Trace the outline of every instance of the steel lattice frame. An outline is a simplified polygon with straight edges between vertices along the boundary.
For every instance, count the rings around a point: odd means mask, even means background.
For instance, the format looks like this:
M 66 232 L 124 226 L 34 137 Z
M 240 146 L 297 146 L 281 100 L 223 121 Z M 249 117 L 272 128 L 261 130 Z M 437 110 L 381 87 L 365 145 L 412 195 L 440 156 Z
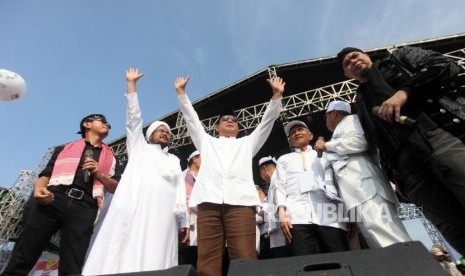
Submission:
M 27 201 L 32 192 L 32 187 L 30 184 L 34 177 L 34 171 L 22 170 L 13 188 L 8 191 L 4 191 L 0 207 L 0 247 L 11 240 L 16 239 L 19 235 L 19 228 L 21 221 L 22 211 L 24 203 Z
M 9 259 L 14 244 L 13 241 L 18 238 L 21 232 L 22 213 L 24 204 L 28 199 L 32 191 L 32 187 L 30 184 L 34 175 L 34 171 L 25 170 L 21 170 L 18 178 L 13 188 L 7 191 L 1 191 L 3 192 L 0 203 L 0 251 L 1 255 L 0 264 L 0 273 L 4 269 Z
M 33 189 L 33 185 L 37 179 L 38 175 L 45 167 L 54 151 L 55 147 L 50 147 L 45 154 L 41 162 L 35 171 L 27 170 L 22 170 L 14 186 L 8 191 L 3 191 L 4 195 L 0 195 L 0 252 L 2 255 L 0 261 L 0 271 L 2 271 L 8 260 L 14 244 L 13 241 L 18 238 L 22 230 L 22 226 L 21 228 L 24 205 L 32 194 Z M 57 237 L 56 235 L 51 239 L 56 241 Z
M 329 102 L 337 99 L 350 102 L 354 102 L 357 85 L 353 79 L 346 81 L 314 89 L 285 97 L 284 96 L 282 101 L 283 107 L 281 115 L 284 121 L 292 119 L 301 116 L 325 110 Z M 254 129 L 259 124 L 269 102 L 266 102 L 235 111 L 240 125 L 240 131 L 245 131 Z M 177 114 L 176 126 L 171 129 L 172 133 L 170 148 L 175 148 L 191 144 L 190 136 L 185 126 L 185 122 L 182 115 L 179 111 Z M 215 126 L 218 122 L 219 116 L 215 116 L 200 121 L 208 134 L 215 135 Z M 116 144 L 111 145 L 114 153 L 122 160 L 126 160 L 126 151 L 124 140 Z M 270 78 L 273 77 L 274 68 L 269 69 Z
M 283 108 L 281 116 L 283 122 L 302 116 L 325 110 L 329 102 L 335 100 L 343 100 L 351 103 L 355 101 L 355 93 L 358 86 L 357 82 L 353 80 L 349 80 L 337 83 L 288 96 L 282 98 Z M 240 131 L 245 131 L 253 129 L 257 126 L 261 119 L 268 103 L 266 102 L 235 111 L 240 125 Z M 172 129 L 173 136 L 170 148 L 177 148 L 186 145 L 191 144 L 190 136 L 186 128 L 182 114 L 178 111 L 177 115 L 176 124 Z M 454 60 L 465 69 L 465 48 L 443 54 Z M 119 139 L 117 143 L 111 145 L 116 156 L 122 160 L 126 160 L 126 147 L 124 139 Z M 215 126 L 219 118 L 217 115 L 200 121 L 208 134 L 215 135 Z M 271 80 L 277 76 L 276 67 L 267 68 Z M 387 48 L 386 51 L 391 51 L 395 48 Z
M 423 225 L 431 241 L 436 244 L 441 244 L 444 248 L 449 249 L 447 245 L 437 229 L 424 215 L 419 207 L 412 203 L 401 203 L 399 209 L 398 214 L 400 219 L 403 220 L 419 219 Z M 455 256 L 451 256 L 454 262 L 456 261 L 454 257 Z

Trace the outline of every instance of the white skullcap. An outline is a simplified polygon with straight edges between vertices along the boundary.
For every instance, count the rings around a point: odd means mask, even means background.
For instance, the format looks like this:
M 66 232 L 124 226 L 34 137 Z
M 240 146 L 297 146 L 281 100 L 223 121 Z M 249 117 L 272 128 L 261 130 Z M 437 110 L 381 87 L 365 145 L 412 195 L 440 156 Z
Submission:
M 339 111 L 343 111 L 348 113 L 351 114 L 351 108 L 350 104 L 344 101 L 333 101 L 329 103 L 326 113 L 328 113 L 335 110 Z
M 196 150 L 190 154 L 187 160 L 189 163 L 190 161 L 193 157 L 194 157 L 201 154 L 200 153 L 200 152 Z
M 260 167 L 265 164 L 272 164 L 270 163 L 276 164 L 276 159 L 270 156 L 266 156 L 268 157 L 262 157 L 259 161 L 259 167 Z
M 295 126 L 300 125 L 308 129 L 307 125 L 303 122 L 298 120 L 294 120 L 290 122 L 285 126 L 285 132 L 287 137 L 289 137 L 290 130 Z
M 158 127 L 162 125 L 166 127 L 168 130 L 170 135 L 172 134 L 170 128 L 168 124 L 162 121 L 154 121 L 149 127 L 147 130 L 146 135 L 146 139 L 149 143 L 150 142 L 150 138 L 152 134 Z

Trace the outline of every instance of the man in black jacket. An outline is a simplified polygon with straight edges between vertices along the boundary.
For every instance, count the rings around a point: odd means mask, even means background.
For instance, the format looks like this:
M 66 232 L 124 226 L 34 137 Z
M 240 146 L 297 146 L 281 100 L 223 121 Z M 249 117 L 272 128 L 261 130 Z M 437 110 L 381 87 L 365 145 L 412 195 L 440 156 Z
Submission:
M 426 217 L 431 221 L 458 252 L 465 255 L 465 165 L 465 146 L 462 141 L 445 129 L 447 125 L 437 120 L 437 114 L 443 114 L 447 121 L 461 123 L 465 118 L 458 118 L 461 112 L 449 113 L 444 100 L 451 103 L 459 96 L 457 79 L 463 69 L 455 63 L 439 53 L 415 47 L 407 46 L 396 50 L 385 59 L 372 62 L 369 56 L 360 49 L 349 47 L 342 49 L 337 56 L 345 76 L 359 81 L 356 104 L 365 134 L 372 150 L 379 149 L 385 170 L 397 184 L 402 192 L 414 203 L 421 208 Z

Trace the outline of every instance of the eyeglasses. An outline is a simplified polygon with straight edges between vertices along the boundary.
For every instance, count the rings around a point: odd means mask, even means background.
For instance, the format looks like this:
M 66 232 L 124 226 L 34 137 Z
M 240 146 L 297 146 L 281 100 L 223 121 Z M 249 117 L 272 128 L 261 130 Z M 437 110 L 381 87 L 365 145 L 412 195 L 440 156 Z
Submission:
M 233 122 L 237 122 L 238 120 L 239 119 L 235 116 L 229 115 L 225 115 L 221 117 L 220 120 L 220 121 L 224 122 L 228 122 L 226 121 L 231 120 Z
M 104 124 L 107 125 L 107 126 L 110 130 L 111 128 L 110 122 L 109 124 L 105 119 L 99 118 L 95 118 L 97 119 L 89 119 L 86 121 L 91 122 L 96 121 L 100 121 Z

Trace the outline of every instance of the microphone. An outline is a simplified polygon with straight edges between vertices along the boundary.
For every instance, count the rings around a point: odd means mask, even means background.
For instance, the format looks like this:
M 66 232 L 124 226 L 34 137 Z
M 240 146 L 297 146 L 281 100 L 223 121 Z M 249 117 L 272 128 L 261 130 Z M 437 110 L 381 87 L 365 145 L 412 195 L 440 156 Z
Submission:
M 317 157 L 320 158 L 322 157 L 323 151 L 321 150 L 317 150 Z M 325 140 L 323 136 L 319 136 L 318 139 L 319 140 L 323 141 Z
M 87 149 L 84 154 L 84 161 L 90 160 L 93 159 L 93 151 L 91 149 Z M 90 179 L 90 175 L 91 175 L 89 170 L 84 170 L 83 173 L 84 173 L 83 177 L 83 181 L 86 183 L 88 183 Z
M 405 116 L 401 115 L 398 123 L 401 124 L 405 125 L 412 126 L 416 125 L 416 120 L 412 119 L 407 116 Z M 372 114 L 379 117 L 378 112 L 380 108 L 380 106 L 374 106 L 372 110 Z

